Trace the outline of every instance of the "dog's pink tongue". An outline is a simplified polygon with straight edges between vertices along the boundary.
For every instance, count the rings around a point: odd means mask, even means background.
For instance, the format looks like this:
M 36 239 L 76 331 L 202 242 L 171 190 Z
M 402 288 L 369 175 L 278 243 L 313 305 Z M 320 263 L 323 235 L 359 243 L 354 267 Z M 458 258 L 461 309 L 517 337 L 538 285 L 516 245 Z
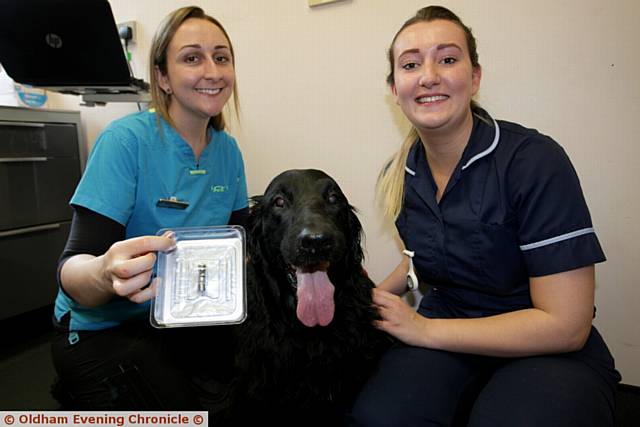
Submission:
M 300 321 L 307 327 L 312 327 L 317 325 L 326 326 L 333 320 L 335 306 L 333 298 L 334 288 L 325 271 L 318 271 L 311 273 L 306 273 L 296 270 L 297 284 L 297 296 L 298 302 L 296 314 Z

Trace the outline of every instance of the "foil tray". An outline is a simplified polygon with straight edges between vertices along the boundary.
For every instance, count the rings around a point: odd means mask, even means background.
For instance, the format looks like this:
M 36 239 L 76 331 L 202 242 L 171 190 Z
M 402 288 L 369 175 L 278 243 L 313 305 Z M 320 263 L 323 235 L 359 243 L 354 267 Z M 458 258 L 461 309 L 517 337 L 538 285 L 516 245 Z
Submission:
M 246 317 L 246 286 L 245 239 L 244 228 L 237 226 L 161 229 L 157 234 L 161 235 L 170 230 L 175 234 L 176 245 L 172 251 L 158 253 L 156 274 L 159 280 L 156 296 L 152 303 L 150 323 L 157 328 L 189 326 L 202 326 L 241 323 Z

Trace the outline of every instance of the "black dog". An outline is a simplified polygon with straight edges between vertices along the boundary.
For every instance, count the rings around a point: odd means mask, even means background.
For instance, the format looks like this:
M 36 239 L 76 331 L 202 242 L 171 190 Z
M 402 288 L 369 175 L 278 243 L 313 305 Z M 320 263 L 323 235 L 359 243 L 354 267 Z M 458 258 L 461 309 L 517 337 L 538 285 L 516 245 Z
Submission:
M 389 337 L 374 328 L 373 323 L 378 317 L 371 300 L 372 283 L 362 269 L 361 224 L 337 183 L 324 172 L 317 170 L 289 170 L 276 177 L 269 185 L 263 196 L 254 197 L 248 223 L 248 319 L 239 327 L 237 355 L 238 380 L 232 405 L 236 425 L 275 423 L 275 425 L 339 425 L 357 392 L 372 370 L 382 352 L 390 343 Z

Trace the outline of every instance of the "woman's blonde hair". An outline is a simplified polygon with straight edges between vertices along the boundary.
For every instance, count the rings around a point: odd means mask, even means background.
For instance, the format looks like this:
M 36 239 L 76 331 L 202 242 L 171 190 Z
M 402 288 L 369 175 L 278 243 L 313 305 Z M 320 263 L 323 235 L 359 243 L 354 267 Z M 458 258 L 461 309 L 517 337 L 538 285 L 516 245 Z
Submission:
M 156 75 L 156 67 L 162 74 L 167 75 L 167 52 L 169 44 L 182 24 L 188 19 L 193 18 L 206 20 L 217 26 L 223 33 L 229 43 L 232 63 L 235 68 L 235 56 L 232 43 L 226 31 L 219 21 L 205 13 L 199 6 L 189 6 L 175 10 L 165 18 L 156 31 L 151 46 L 149 64 L 150 86 L 152 105 L 156 110 L 169 124 L 174 125 L 168 111 L 170 102 L 170 95 L 163 90 Z M 219 114 L 210 119 L 209 125 L 217 130 L 224 130 L 226 125 L 222 110 Z M 239 105 L 237 84 L 234 80 L 233 91 L 234 109 L 237 119 L 239 116 Z
M 396 220 L 401 210 L 404 198 L 405 165 L 412 146 L 420 139 L 416 129 L 413 126 L 404 140 L 400 148 L 385 165 L 379 174 L 376 187 L 376 196 L 382 207 L 384 216 L 392 221 Z M 477 48 L 475 39 L 470 28 L 465 25 L 456 14 L 446 8 L 439 6 L 428 6 L 417 11 L 415 15 L 404 23 L 395 35 L 387 54 L 390 70 L 386 80 L 390 86 L 394 84 L 395 74 L 394 75 L 395 61 L 393 49 L 397 38 L 404 29 L 419 22 L 429 22 L 437 20 L 446 20 L 457 24 L 465 33 L 471 63 L 474 68 L 479 67 Z M 481 110 L 479 106 L 471 100 L 471 111 Z

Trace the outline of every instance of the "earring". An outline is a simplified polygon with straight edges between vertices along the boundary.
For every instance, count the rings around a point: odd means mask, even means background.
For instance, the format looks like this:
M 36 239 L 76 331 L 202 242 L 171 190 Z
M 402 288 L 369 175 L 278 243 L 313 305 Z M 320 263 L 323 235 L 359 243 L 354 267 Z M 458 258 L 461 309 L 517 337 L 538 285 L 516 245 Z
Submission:
M 167 95 L 171 95 L 172 93 L 172 92 L 171 88 L 167 88 L 165 91 L 165 92 Z

